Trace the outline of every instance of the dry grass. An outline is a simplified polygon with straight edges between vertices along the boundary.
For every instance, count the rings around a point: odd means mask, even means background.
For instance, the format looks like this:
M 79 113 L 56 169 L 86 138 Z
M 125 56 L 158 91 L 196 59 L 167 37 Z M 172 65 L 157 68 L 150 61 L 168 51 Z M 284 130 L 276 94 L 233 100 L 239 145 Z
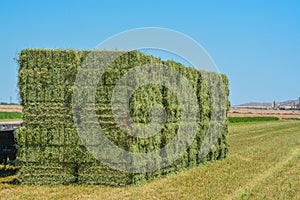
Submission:
M 235 109 L 231 108 L 229 112 L 229 117 L 259 117 L 263 116 L 268 117 L 277 117 L 281 119 L 293 118 L 300 119 L 300 110 L 268 110 L 250 109 L 241 108 Z
M 53 187 L 31 186 L 24 186 L 5 184 L 0 184 L 0 198 L 5 199 L 300 199 L 300 178 L 300 123 L 296 121 L 279 120 L 281 121 L 240 123 L 234 124 L 230 124 L 229 131 L 230 154 L 228 158 L 217 162 L 207 164 L 161 179 L 155 180 L 145 185 L 122 188 L 116 188 L 97 186 L 65 186 Z M 0 182 L 6 182 L 14 177 L 0 178 Z
M 22 112 L 22 108 L 23 110 L 22 106 L 18 105 L 0 105 L 0 112 Z

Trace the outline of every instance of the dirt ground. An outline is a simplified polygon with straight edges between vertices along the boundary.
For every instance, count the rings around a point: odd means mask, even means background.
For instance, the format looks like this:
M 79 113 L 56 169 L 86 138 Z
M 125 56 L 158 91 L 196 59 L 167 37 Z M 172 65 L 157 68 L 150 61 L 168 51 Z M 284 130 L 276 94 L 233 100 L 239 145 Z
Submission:
M 266 110 L 252 109 L 236 108 L 238 109 L 231 108 L 228 115 L 230 117 L 251 117 L 262 116 L 277 117 L 281 119 L 291 118 L 295 118 L 300 119 L 300 110 Z
M 0 105 L 0 112 L 22 112 L 22 106 L 18 105 Z

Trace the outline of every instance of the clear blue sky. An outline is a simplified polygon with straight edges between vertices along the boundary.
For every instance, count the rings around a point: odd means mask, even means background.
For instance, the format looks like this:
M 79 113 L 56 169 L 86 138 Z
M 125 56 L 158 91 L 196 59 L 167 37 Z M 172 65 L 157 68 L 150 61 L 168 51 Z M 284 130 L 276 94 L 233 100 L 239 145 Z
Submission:
M 227 74 L 230 80 L 230 87 L 231 93 L 230 98 L 233 105 L 251 101 L 270 102 L 274 100 L 279 101 L 298 98 L 300 91 L 300 1 L 253 0 L 245 1 L 230 1 L 226 0 L 210 1 L 133 1 L 105 1 L 89 0 L 81 1 L 71 0 L 27 1 L 1 0 L 0 7 L 0 101 L 10 102 L 10 96 L 15 103 L 17 96 L 17 76 L 18 66 L 14 59 L 23 48 L 53 48 L 92 49 L 102 41 L 115 34 L 130 29 L 144 27 L 162 27 L 176 30 L 193 38 L 206 49 L 214 60 L 221 72 Z

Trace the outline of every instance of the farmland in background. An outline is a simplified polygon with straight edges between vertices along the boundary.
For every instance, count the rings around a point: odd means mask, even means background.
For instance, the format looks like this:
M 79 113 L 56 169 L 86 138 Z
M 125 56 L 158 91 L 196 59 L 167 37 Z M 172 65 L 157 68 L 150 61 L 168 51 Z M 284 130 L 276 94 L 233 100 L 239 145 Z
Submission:
M 228 120 L 230 123 L 248 122 L 252 122 L 263 121 L 275 121 L 280 119 L 277 117 L 266 117 L 262 116 L 264 117 L 229 117 Z
M 268 110 L 252 109 L 236 108 L 238 109 L 232 108 L 231 108 L 228 115 L 230 117 L 259 117 L 263 116 L 268 117 L 277 117 L 281 119 L 300 119 L 300 110 Z
M 22 106 L 18 105 L 0 105 L 0 112 L 22 112 Z
M 0 122 L 21 120 L 22 118 L 22 106 L 18 105 L 0 105 Z
M 22 113 L 18 112 L 0 112 L 0 121 L 8 121 L 21 120 L 22 118 Z
M 300 123 L 296 120 L 280 120 L 278 121 L 271 121 L 239 123 L 230 123 L 228 140 L 230 145 L 229 158 L 212 163 L 208 163 L 168 177 L 155 180 L 143 185 L 119 188 L 96 186 L 61 186 L 55 187 L 33 186 L 25 186 L 6 184 L 4 183 L 16 180 L 16 176 L 0 177 L 0 197 L 4 199 L 34 199 L 38 197 L 44 198 L 61 199 L 202 199 L 292 199 L 300 199 L 300 186 L 299 182 L 300 172 Z

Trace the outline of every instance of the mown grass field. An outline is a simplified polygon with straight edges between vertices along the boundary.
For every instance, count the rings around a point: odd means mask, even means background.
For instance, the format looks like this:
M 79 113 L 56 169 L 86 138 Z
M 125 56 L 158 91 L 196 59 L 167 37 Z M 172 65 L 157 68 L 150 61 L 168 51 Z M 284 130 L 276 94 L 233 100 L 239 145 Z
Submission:
M 15 177 L 10 177 L 0 178 L 0 199 L 300 199 L 300 125 L 299 121 L 293 120 L 281 120 L 277 121 L 271 121 L 239 123 L 231 123 L 229 126 L 229 135 L 230 153 L 228 158 L 223 160 L 212 163 L 208 163 L 198 167 L 168 177 L 156 180 L 144 185 L 121 188 L 115 188 L 99 186 L 65 186 L 53 187 L 12 185 L 3 183 Z

